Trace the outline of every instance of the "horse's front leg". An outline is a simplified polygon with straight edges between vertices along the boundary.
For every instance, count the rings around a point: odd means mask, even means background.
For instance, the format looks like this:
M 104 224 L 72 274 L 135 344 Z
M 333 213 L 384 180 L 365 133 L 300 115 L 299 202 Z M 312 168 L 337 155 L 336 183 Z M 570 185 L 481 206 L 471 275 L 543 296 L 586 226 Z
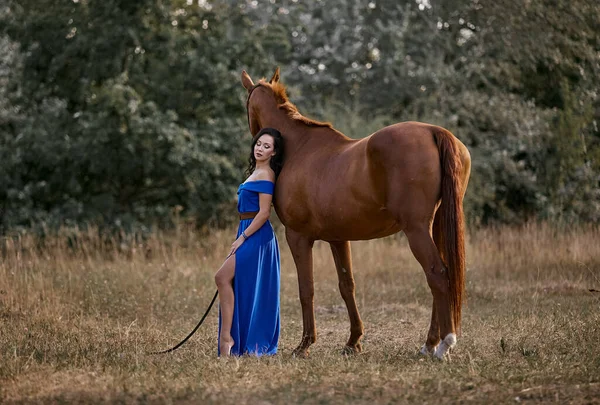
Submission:
M 336 267 L 338 276 L 340 293 L 346 305 L 350 322 L 350 337 L 342 353 L 349 354 L 358 353 L 362 351 L 360 340 L 363 334 L 363 324 L 358 311 L 355 298 L 355 285 L 353 277 L 350 243 L 348 240 L 341 242 L 330 242 L 331 249 Z
M 303 322 L 303 333 L 301 341 L 297 348 L 293 352 L 293 356 L 304 357 L 308 356 L 308 349 L 312 343 L 316 342 L 316 331 L 314 309 L 314 289 L 312 249 L 315 241 L 286 227 L 286 238 L 292 254 L 297 270 L 299 289 L 299 296 L 302 308 Z

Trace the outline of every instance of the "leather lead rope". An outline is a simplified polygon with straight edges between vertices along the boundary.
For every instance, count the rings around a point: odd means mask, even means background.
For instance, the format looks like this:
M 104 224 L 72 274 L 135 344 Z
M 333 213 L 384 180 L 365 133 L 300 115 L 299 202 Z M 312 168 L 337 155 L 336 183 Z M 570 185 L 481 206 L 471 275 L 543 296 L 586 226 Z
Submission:
M 201 319 L 194 329 L 179 343 L 173 347 L 169 349 L 161 351 L 150 352 L 147 354 L 163 354 L 171 352 L 177 349 L 181 346 L 190 338 L 191 338 L 198 329 L 202 324 L 210 311 L 218 295 L 218 289 L 215 294 L 206 311 Z

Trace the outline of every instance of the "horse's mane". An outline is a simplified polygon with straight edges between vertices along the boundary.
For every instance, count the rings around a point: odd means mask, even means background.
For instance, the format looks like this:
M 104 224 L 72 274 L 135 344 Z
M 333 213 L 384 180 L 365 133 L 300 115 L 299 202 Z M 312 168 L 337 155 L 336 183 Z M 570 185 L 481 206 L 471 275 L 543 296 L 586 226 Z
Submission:
M 306 117 L 302 115 L 294 104 L 290 102 L 287 96 L 285 87 L 282 83 L 278 82 L 273 83 L 269 83 L 265 81 L 272 89 L 276 99 L 279 108 L 285 111 L 289 118 L 300 122 L 306 125 L 316 127 L 324 127 L 333 128 L 331 122 L 323 122 L 314 120 Z

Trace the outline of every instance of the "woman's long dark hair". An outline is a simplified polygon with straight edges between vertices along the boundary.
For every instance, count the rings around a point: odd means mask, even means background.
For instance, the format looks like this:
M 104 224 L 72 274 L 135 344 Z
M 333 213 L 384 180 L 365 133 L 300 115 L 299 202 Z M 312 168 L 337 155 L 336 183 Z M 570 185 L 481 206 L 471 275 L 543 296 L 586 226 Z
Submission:
M 272 136 L 274 140 L 274 145 L 275 155 L 271 156 L 270 165 L 271 169 L 274 171 L 276 179 L 279 175 L 283 166 L 284 152 L 284 141 L 280 132 L 273 128 L 262 128 L 253 139 L 248 163 L 248 167 L 245 175 L 250 176 L 256 168 L 256 160 L 254 154 L 254 148 L 258 140 L 261 136 L 266 134 Z

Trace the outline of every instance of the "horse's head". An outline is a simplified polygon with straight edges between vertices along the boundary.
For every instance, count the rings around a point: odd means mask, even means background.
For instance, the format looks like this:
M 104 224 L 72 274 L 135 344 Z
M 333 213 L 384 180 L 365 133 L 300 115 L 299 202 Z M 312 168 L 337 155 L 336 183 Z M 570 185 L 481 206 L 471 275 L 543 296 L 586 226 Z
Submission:
M 256 85 L 246 71 L 242 71 L 241 80 L 243 85 L 248 92 L 247 105 L 248 122 L 251 133 L 253 136 L 259 132 L 262 127 L 270 126 L 277 127 L 281 130 L 286 124 L 282 124 L 282 113 L 285 120 L 291 120 L 297 123 L 301 123 L 310 127 L 327 127 L 332 128 L 331 123 L 316 121 L 302 116 L 295 105 L 289 101 L 286 92 L 286 88 L 280 81 L 280 70 L 279 66 L 272 77 L 268 82 L 262 78 Z
M 246 107 L 247 111 L 249 128 L 253 137 L 262 128 L 260 110 L 259 106 L 260 102 L 256 94 L 253 95 L 257 89 L 262 88 L 275 95 L 275 92 L 273 86 L 281 87 L 280 92 L 285 89 L 283 87 L 279 82 L 280 76 L 280 69 L 278 66 L 272 78 L 268 82 L 262 79 L 255 85 L 250 76 L 246 71 L 242 71 L 241 80 L 244 87 L 248 92 L 247 102 Z M 278 103 L 273 96 L 272 99 L 277 105 Z

